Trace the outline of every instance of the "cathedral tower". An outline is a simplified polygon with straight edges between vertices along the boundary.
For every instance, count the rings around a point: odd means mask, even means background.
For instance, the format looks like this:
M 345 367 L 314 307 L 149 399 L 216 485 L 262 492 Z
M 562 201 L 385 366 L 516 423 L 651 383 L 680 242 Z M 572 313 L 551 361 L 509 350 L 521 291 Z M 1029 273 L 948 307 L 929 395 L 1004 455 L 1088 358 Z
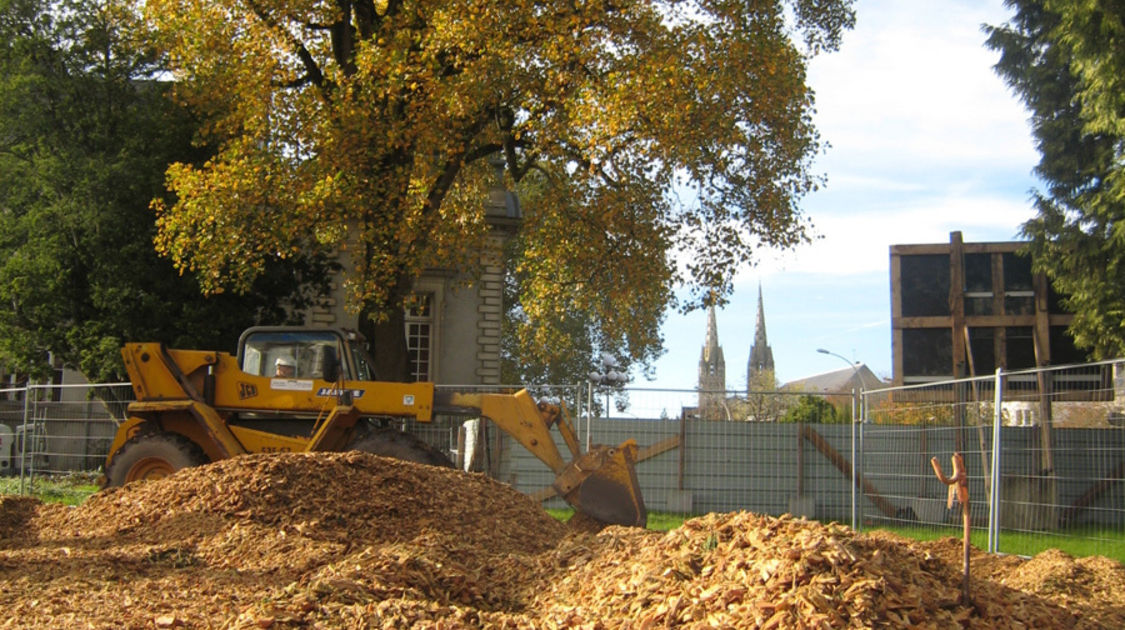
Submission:
M 699 363 L 698 400 L 699 414 L 702 419 L 713 420 L 725 419 L 724 402 L 726 388 L 725 375 L 725 362 L 723 356 L 723 352 L 718 340 L 715 310 L 713 305 L 708 308 L 708 323 L 705 342 L 701 352 L 701 358 Z
M 747 392 L 767 386 L 772 389 L 773 385 L 772 376 L 775 368 L 772 352 L 767 340 L 763 301 L 761 285 L 759 284 L 758 306 L 754 342 L 750 351 L 747 374 Z M 759 380 L 759 376 L 766 372 L 770 374 L 769 378 L 771 382 L 762 384 Z

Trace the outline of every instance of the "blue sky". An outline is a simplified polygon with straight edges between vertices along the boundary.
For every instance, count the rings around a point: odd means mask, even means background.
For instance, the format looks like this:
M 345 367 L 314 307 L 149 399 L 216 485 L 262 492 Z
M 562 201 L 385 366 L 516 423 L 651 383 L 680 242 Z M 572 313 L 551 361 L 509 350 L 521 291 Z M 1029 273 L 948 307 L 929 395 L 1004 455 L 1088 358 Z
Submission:
M 818 130 L 829 146 L 814 168 L 827 177 L 827 187 L 805 198 L 802 206 L 819 239 L 792 252 L 762 251 L 758 267 L 740 272 L 730 305 L 717 312 L 717 327 L 726 362 L 728 388 L 745 388 L 746 365 L 753 340 L 759 282 L 763 291 L 767 332 L 779 380 L 783 382 L 846 367 L 840 358 L 816 353 L 818 347 L 867 364 L 879 377 L 892 374 L 890 314 L 889 247 L 893 244 L 948 243 L 950 231 L 961 231 L 966 242 L 1013 240 L 1021 223 L 1031 217 L 1030 192 L 1036 185 L 1032 171 L 1038 159 L 1023 105 L 991 69 L 999 55 L 985 48 L 981 24 L 1002 24 L 1009 16 L 1001 0 L 858 0 L 856 28 L 846 34 L 840 51 L 813 60 L 809 81 L 816 93 Z M 670 312 L 663 328 L 667 353 L 655 363 L 656 381 L 635 377 L 634 387 L 693 388 L 706 326 L 706 313 L 695 312 L 685 316 Z

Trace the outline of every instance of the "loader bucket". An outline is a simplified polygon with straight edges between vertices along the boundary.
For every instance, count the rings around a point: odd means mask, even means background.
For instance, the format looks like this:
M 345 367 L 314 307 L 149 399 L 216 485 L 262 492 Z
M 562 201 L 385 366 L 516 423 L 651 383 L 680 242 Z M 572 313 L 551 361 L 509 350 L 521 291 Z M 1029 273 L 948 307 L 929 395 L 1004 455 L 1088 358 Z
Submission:
M 635 468 L 638 448 L 636 442 L 631 438 L 617 447 L 595 446 L 588 452 L 570 463 L 556 479 L 553 485 L 556 491 L 576 510 L 604 523 L 643 527 L 647 524 L 647 511 L 640 491 Z

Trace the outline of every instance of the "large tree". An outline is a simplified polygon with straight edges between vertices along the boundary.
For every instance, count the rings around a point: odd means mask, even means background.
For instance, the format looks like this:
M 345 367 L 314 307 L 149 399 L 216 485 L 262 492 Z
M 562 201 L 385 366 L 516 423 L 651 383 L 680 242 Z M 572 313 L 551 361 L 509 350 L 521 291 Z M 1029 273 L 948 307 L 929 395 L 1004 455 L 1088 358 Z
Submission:
M 1002 54 L 995 69 L 1023 99 L 1031 113 L 1031 124 L 1042 157 L 1036 169 L 1046 188 L 1033 195 L 1037 216 L 1023 225 L 1037 269 L 1046 272 L 1075 315 L 1071 331 L 1077 345 L 1088 349 L 1095 358 L 1112 358 L 1125 354 L 1125 25 L 1125 4 L 1100 0 L 1085 2 L 1010 0 L 1006 3 L 1016 14 L 1005 25 L 989 27 L 988 45 Z
M 561 0 L 147 0 L 144 7 L 172 61 L 179 96 L 208 119 L 204 137 L 219 147 L 215 157 L 202 166 L 176 165 L 167 174 L 176 202 L 159 206 L 159 248 L 182 268 L 200 271 L 206 290 L 247 286 L 269 258 L 309 250 L 345 251 L 350 302 L 379 339 L 375 349 L 383 375 L 406 374 L 401 307 L 414 279 L 428 267 L 475 268 L 487 233 L 482 203 L 492 176 L 488 156 L 502 156 L 511 185 L 530 196 L 513 271 L 518 276 L 523 348 L 556 355 L 567 351 L 558 327 L 575 312 L 596 329 L 595 340 L 624 359 L 645 361 L 660 345 L 658 325 L 680 280 L 691 286 L 683 308 L 729 292 L 734 269 L 751 261 L 760 246 L 790 247 L 808 238 L 798 200 L 818 183 L 809 168 L 820 143 L 811 121 L 813 98 L 804 74 L 809 56 L 834 47 L 853 21 L 852 0 L 728 0 L 581 2 Z
M 202 296 L 193 274 L 182 274 L 154 251 L 155 221 L 148 204 L 163 191 L 164 170 L 172 161 L 201 161 L 206 154 L 191 142 L 197 122 L 166 97 L 157 59 L 130 39 L 142 24 L 124 3 L 111 0 L 0 0 L 0 360 L 8 371 L 41 376 L 49 369 L 48 353 L 67 367 L 78 368 L 95 381 L 118 380 L 124 376 L 120 355 L 122 341 L 157 340 L 180 346 L 230 348 L 242 327 L 260 321 L 281 322 L 291 313 L 285 308 L 303 305 L 312 294 L 300 290 L 316 277 L 315 264 L 271 265 L 249 295 Z

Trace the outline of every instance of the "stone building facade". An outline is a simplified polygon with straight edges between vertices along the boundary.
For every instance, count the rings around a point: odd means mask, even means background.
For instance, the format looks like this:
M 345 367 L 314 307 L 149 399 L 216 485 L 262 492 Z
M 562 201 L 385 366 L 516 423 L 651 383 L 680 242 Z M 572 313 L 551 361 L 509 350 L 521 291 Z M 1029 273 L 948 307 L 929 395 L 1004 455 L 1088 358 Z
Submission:
M 491 230 L 484 247 L 479 253 L 481 274 L 471 278 L 457 269 L 429 269 L 414 284 L 415 302 L 405 313 L 405 331 L 414 380 L 451 385 L 498 385 L 501 380 L 501 331 L 504 308 L 502 294 L 505 272 L 502 253 L 506 241 L 514 235 L 520 221 L 520 208 L 516 194 L 504 188 L 501 166 L 496 164 L 497 178 L 487 200 L 486 217 Z M 346 311 L 343 288 L 336 283 L 331 294 L 322 306 L 311 311 L 306 318 L 306 324 L 357 329 L 357 315 Z M 347 260 L 340 259 L 347 269 Z

